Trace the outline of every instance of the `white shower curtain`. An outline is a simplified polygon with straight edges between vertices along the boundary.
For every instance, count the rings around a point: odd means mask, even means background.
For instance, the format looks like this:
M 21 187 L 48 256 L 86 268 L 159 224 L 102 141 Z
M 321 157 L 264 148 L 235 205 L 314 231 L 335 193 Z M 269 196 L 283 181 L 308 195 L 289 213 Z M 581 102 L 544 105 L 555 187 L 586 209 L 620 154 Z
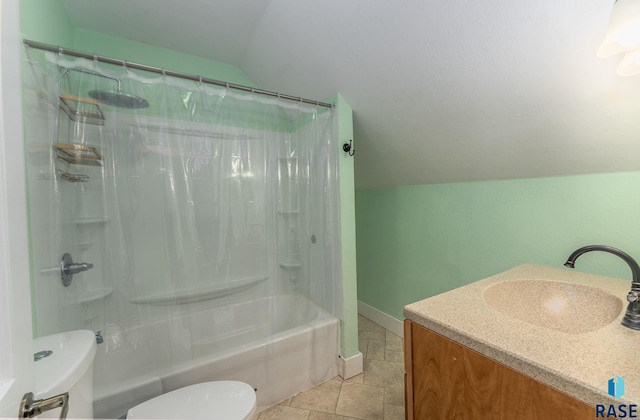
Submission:
M 116 346 L 124 331 L 206 307 L 217 307 L 277 294 L 301 294 L 340 317 L 340 293 L 337 146 L 334 110 L 120 67 L 31 49 L 25 52 L 23 67 L 32 254 L 32 279 L 37 336 L 78 328 L 99 331 Z M 123 92 L 147 100 L 149 108 L 128 109 L 90 102 L 89 91 Z M 59 259 L 67 251 L 78 261 L 93 263 L 93 269 L 75 275 L 70 287 L 63 287 L 59 278 Z M 182 349 L 148 349 L 152 365 L 175 361 Z M 60 157 L 66 145 L 85 147 L 71 164 Z M 60 108 L 61 94 L 72 107 L 77 106 L 83 114 L 74 121 Z M 178 325 L 172 332 L 179 344 L 190 332 Z M 127 337 L 127 345 L 145 348 L 145 338 Z

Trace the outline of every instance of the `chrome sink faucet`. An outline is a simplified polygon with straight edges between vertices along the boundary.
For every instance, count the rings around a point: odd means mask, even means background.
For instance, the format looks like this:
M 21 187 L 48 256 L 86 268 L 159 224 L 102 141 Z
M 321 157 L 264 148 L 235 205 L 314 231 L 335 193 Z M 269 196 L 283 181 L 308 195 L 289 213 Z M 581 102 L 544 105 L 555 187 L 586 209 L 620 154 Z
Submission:
M 636 330 L 640 330 L 640 267 L 636 261 L 628 254 L 614 247 L 603 245 L 588 245 L 575 250 L 568 258 L 564 265 L 570 268 L 575 268 L 575 262 L 578 257 L 587 252 L 594 251 L 601 251 L 613 254 L 624 260 L 630 267 L 632 274 L 632 280 L 631 289 L 627 296 L 628 305 L 622 321 L 623 326 Z

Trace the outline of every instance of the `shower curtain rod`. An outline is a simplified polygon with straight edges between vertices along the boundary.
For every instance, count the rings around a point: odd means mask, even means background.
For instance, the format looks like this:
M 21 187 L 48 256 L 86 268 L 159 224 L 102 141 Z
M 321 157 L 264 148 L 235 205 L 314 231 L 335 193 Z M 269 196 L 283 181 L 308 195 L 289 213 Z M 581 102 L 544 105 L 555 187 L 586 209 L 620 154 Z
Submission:
M 25 46 L 38 49 L 96 61 L 150 72 L 189 80 L 233 89 L 256 94 L 274 97 L 323 107 L 332 108 L 334 104 L 307 99 L 265 90 L 252 88 L 250 87 L 203 77 L 164 69 L 156 67 L 103 56 L 79 51 L 71 50 L 61 47 L 24 39 L 23 43 Z

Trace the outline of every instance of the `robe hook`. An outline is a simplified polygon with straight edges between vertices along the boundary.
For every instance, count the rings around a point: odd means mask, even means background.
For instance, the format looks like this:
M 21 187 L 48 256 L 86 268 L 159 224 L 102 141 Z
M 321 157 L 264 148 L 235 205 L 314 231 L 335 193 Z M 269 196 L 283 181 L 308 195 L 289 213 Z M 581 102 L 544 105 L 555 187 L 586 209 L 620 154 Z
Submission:
M 356 149 L 352 148 L 352 138 L 351 140 L 350 138 L 349 143 L 344 143 L 342 148 L 344 152 L 348 154 L 350 156 L 354 156 L 355 152 L 355 150 Z

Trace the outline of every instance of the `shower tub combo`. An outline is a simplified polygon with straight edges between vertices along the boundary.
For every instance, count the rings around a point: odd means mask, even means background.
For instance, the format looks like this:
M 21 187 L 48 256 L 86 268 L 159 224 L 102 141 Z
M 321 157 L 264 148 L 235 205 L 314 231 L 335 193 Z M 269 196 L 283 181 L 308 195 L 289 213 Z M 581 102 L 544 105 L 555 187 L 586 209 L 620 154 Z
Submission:
M 198 79 L 148 74 L 148 67 L 116 66 L 111 58 L 106 64 L 89 55 L 53 52 L 44 45 L 33 43 L 25 53 L 24 80 L 27 154 L 34 294 L 37 336 L 78 329 L 101 331 L 104 342 L 98 345 L 94 368 L 94 414 L 99 418 L 118 418 L 143 401 L 188 385 L 215 380 L 239 380 L 256 388 L 258 409 L 265 408 L 337 375 L 341 302 L 339 191 L 336 138 L 336 111 L 328 104 L 261 97 L 250 91 L 231 92 L 228 85 L 210 85 Z M 88 269 L 67 285 L 51 279 L 51 267 L 59 267 L 60 255 L 70 253 Z

